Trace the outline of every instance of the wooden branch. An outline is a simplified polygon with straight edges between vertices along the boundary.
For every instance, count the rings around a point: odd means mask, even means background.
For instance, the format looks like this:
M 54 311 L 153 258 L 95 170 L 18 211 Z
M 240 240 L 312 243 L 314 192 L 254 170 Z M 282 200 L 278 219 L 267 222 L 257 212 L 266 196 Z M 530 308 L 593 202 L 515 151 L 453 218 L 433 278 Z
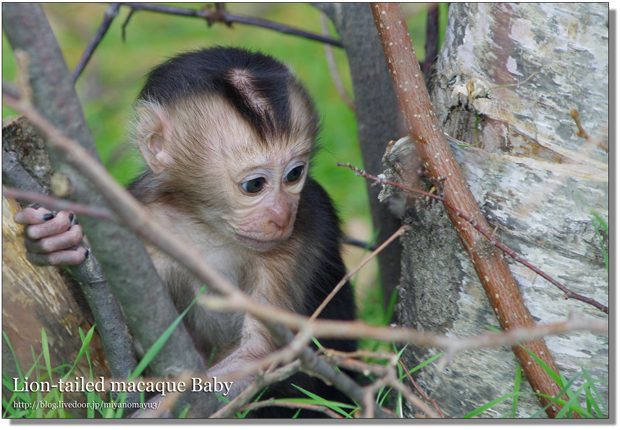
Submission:
M 105 35 L 111 24 L 114 19 L 118 14 L 120 7 L 120 3 L 112 3 L 104 14 L 104 17 L 101 23 L 83 54 L 77 64 L 72 73 L 73 82 L 75 83 L 83 71 L 95 50 Z
M 388 246 L 392 241 L 401 236 L 404 232 L 408 230 L 409 226 L 401 226 L 395 233 L 376 249 L 363 259 L 363 261 L 355 268 L 344 276 L 342 280 L 335 286 L 331 292 L 317 308 L 310 317 L 309 321 L 311 322 L 315 320 L 327 305 L 346 283 L 349 280 L 364 266 L 374 257 Z
M 221 22 L 229 26 L 233 23 L 238 23 L 270 29 L 285 34 L 292 35 L 309 39 L 339 47 L 343 47 L 342 42 L 326 36 L 316 34 L 267 20 L 249 16 L 231 14 L 222 7 L 217 4 L 215 10 L 208 7 L 196 10 L 191 9 L 167 6 L 157 4 L 137 3 L 119 3 L 123 6 L 127 6 L 134 10 L 145 10 L 168 14 L 202 18 L 206 20 L 209 26 L 216 22 Z
M 38 183 L 26 170 L 21 164 L 17 156 L 14 152 L 6 151 L 2 150 L 2 182 L 11 185 L 15 187 L 19 187 L 27 192 L 36 193 L 41 195 L 45 191 L 43 186 Z M 29 200 L 18 196 L 7 195 L 18 200 L 22 203 Z
M 384 50 L 406 126 L 428 175 L 435 180 L 442 183 L 446 202 L 472 216 L 472 221 L 486 230 L 491 230 L 468 187 L 432 109 L 431 103 L 411 41 L 402 10 L 399 4 L 373 3 L 371 7 Z M 535 324 L 529 311 L 525 305 L 518 286 L 502 253 L 489 247 L 479 232 L 468 223 L 462 221 L 450 207 L 446 206 L 446 210 L 459 235 L 461 241 L 471 259 L 483 287 L 502 328 L 531 327 Z M 554 397 L 561 389 L 546 372 L 521 348 L 513 346 L 513 351 L 524 371 L 534 391 Z M 544 341 L 536 340 L 524 345 L 558 373 L 557 367 Z M 547 409 L 548 416 L 554 417 L 562 407 L 556 404 Z M 541 405 L 546 406 L 550 401 L 539 395 Z
M 2 189 L 4 196 L 13 198 L 19 201 L 30 202 L 36 202 L 48 209 L 53 210 L 64 210 L 72 212 L 78 215 L 83 215 L 99 219 L 110 221 L 116 220 L 110 209 L 86 205 L 66 200 L 55 198 L 41 192 L 26 191 L 16 188 L 3 186 Z

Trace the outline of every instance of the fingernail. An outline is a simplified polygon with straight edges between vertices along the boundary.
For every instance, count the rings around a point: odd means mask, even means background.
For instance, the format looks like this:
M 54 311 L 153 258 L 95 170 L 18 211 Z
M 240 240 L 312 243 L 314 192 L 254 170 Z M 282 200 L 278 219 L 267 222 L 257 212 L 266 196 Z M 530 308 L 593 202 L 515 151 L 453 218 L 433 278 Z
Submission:
M 54 215 L 51 213 L 46 213 L 48 214 L 44 214 L 42 217 L 43 220 L 46 221 L 50 220 L 54 218 Z
M 74 215 L 75 214 L 71 213 L 69 215 L 69 221 L 72 223 L 74 219 Z

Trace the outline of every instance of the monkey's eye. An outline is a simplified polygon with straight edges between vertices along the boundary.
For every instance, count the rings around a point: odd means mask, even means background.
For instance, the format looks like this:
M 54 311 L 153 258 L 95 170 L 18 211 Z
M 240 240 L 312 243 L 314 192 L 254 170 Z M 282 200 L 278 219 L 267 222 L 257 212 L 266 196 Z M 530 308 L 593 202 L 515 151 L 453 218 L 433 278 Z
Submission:
M 304 166 L 298 166 L 293 169 L 287 174 L 286 178 L 287 182 L 296 182 L 302 175 L 304 170 Z
M 246 192 L 251 193 L 256 193 L 260 192 L 263 188 L 265 184 L 265 178 L 261 177 L 258 177 L 246 182 L 242 184 L 242 187 Z

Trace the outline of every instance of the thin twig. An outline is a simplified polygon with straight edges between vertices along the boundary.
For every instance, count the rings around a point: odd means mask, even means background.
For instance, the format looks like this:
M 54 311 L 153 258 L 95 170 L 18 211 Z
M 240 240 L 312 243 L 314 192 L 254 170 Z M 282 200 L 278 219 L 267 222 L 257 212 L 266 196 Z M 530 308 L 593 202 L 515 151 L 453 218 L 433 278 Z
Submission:
M 374 407 L 375 403 L 374 398 L 374 394 L 380 389 L 387 385 L 387 376 L 384 376 L 383 378 L 375 380 L 373 383 L 365 387 L 364 388 L 364 400 L 362 410 L 360 417 L 363 418 L 374 418 Z
M 573 292 L 562 284 L 521 257 L 514 251 L 495 239 L 492 234 L 480 227 L 477 222 L 468 215 L 462 213 L 455 207 L 449 203 L 441 196 L 429 193 L 369 174 L 358 168 L 347 163 L 338 163 L 337 165 L 343 167 L 348 167 L 359 175 L 372 180 L 378 183 L 387 184 L 412 192 L 426 196 L 442 202 L 447 207 L 454 211 L 457 216 L 467 221 L 478 231 L 490 241 L 490 244 L 498 248 L 512 257 L 515 261 L 520 263 L 527 267 L 554 285 L 565 293 L 565 297 L 575 299 L 594 306 L 599 309 L 608 314 L 608 307 L 592 299 Z
M 135 10 L 146 10 L 154 12 L 200 18 L 207 20 L 209 26 L 216 22 L 221 22 L 227 25 L 234 23 L 244 24 L 254 26 L 270 29 L 284 34 L 288 34 L 313 40 L 339 47 L 343 47 L 342 42 L 338 40 L 291 27 L 260 18 L 241 15 L 232 14 L 220 8 L 213 10 L 209 8 L 205 8 L 197 10 L 153 4 L 141 3 L 119 3 L 123 6 L 127 6 Z
M 389 361 L 393 365 L 395 365 L 397 361 L 395 360 L 396 356 L 392 353 L 385 352 L 381 351 L 375 351 L 359 350 L 351 352 L 345 352 L 327 348 L 320 349 L 326 356 L 331 357 L 333 356 L 345 358 L 368 358 L 376 360 L 385 360 Z
M 389 373 L 388 385 L 389 385 L 403 394 L 410 404 L 418 409 L 424 413 L 426 417 L 435 418 L 439 418 L 439 416 L 423 402 L 420 398 L 416 396 L 410 388 L 401 382 L 395 374 L 395 369 L 389 368 L 390 372 Z
M 367 405 L 369 392 L 371 397 L 375 393 L 377 387 L 390 386 L 399 391 L 406 397 L 413 406 L 419 409 L 428 416 L 435 418 L 439 417 L 420 399 L 407 387 L 401 383 L 395 372 L 395 366 L 397 357 L 393 353 L 388 366 L 365 362 L 352 358 L 337 354 L 329 357 L 329 361 L 341 368 L 367 375 L 372 374 L 382 378 L 369 386 L 365 387 Z M 439 409 L 438 411 L 442 418 L 445 418 Z M 429 402 L 434 403 L 423 394 Z M 437 410 L 439 406 L 435 406 Z
M 75 83 L 86 66 L 95 50 L 105 35 L 111 24 L 114 19 L 118 14 L 120 7 L 120 3 L 112 3 L 106 11 L 101 23 L 81 57 L 72 73 L 73 82 Z
M 437 400 L 429 398 L 427 394 L 419 387 L 412 376 L 400 357 L 398 360 L 401 366 L 404 370 L 410 381 L 416 389 L 423 397 L 423 398 L 429 402 L 434 406 L 438 413 L 441 418 L 446 418 L 439 406 Z
M 353 276 L 373 258 L 394 240 L 408 230 L 409 226 L 401 226 L 397 231 L 374 251 L 367 256 L 360 264 L 349 273 L 345 275 L 341 281 L 336 285 L 332 291 L 324 300 L 318 308 L 313 313 L 309 320 L 311 322 L 315 320 L 327 305 L 346 283 Z
M 2 191 L 4 196 L 26 201 L 39 203 L 48 209 L 59 210 L 64 210 L 72 212 L 78 215 L 83 215 L 108 221 L 117 221 L 117 219 L 109 209 L 105 208 L 92 206 L 52 197 L 41 193 L 23 190 L 11 187 L 2 186 Z
M 338 92 L 345 103 L 355 112 L 355 104 L 345 89 L 334 58 L 333 48 L 329 44 L 325 44 L 324 46 L 327 64 L 330 72 L 330 74 Z M 321 21 L 322 31 L 324 35 L 329 36 L 328 17 L 323 13 L 321 16 Z
M 576 125 L 578 129 L 577 135 L 587 140 L 591 139 L 590 138 L 589 134 L 583 129 L 582 125 L 581 125 L 579 112 L 575 108 L 571 108 L 570 113 L 571 116 L 575 122 Z
M 510 84 L 506 84 L 490 87 L 481 98 L 486 98 L 492 90 L 503 88 L 518 87 L 526 83 L 535 76 L 540 73 L 539 71 L 535 71 L 529 76 L 525 80 Z
M 126 41 L 126 28 L 129 24 L 130 20 L 136 11 L 135 9 L 130 9 L 130 11 L 122 25 L 121 30 L 122 40 L 124 44 Z

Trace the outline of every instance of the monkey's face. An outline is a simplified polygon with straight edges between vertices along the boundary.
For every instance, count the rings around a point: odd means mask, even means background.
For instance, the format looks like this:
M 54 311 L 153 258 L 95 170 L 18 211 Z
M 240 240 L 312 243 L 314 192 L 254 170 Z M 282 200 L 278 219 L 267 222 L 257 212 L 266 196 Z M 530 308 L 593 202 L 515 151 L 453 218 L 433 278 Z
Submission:
M 309 155 L 294 150 L 278 151 L 272 149 L 265 151 L 259 156 L 251 156 L 229 169 L 230 185 L 228 192 L 231 211 L 224 217 L 236 241 L 253 250 L 263 252 L 271 250 L 290 237 L 293 231 L 300 194 L 307 176 Z
M 236 242 L 247 248 L 260 252 L 270 251 L 289 238 L 293 231 L 300 194 L 306 179 L 316 131 L 316 125 L 308 107 L 295 97 L 290 98 L 292 110 L 289 128 L 283 133 L 271 133 L 263 136 L 229 103 L 221 97 L 197 97 L 184 100 L 167 109 L 156 106 L 142 106 L 137 134 L 141 151 L 149 167 L 160 179 L 167 189 L 174 193 L 185 208 L 193 212 L 219 236 L 210 238 L 215 243 Z

